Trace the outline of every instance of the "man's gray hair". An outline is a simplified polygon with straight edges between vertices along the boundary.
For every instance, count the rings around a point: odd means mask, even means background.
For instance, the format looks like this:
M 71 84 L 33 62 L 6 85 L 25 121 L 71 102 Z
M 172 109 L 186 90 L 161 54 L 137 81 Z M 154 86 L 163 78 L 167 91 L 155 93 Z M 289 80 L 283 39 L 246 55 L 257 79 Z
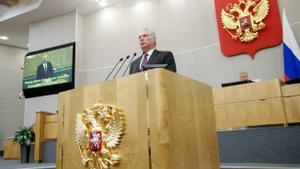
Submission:
M 153 38 L 156 43 L 156 33 L 152 30 L 146 27 L 141 30 L 141 31 L 146 33 L 151 37 Z

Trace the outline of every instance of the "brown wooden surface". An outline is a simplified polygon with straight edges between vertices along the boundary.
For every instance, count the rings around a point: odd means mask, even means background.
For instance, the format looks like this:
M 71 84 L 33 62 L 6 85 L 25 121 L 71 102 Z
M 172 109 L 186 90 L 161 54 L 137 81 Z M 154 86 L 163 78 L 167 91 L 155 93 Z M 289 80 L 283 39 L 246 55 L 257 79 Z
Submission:
M 57 131 L 58 133 L 57 128 L 58 130 L 57 122 L 52 122 L 50 123 L 45 123 L 44 126 L 44 138 L 42 139 L 47 140 L 56 139 L 57 137 Z
M 38 162 L 42 160 L 42 155 L 41 151 L 44 134 L 44 123 L 45 118 L 44 118 L 46 114 L 45 114 L 41 112 L 37 112 L 36 114 L 36 118 L 35 133 L 35 145 L 34 160 Z
M 272 98 L 279 97 L 283 94 L 281 94 L 281 89 L 282 83 L 279 79 L 276 79 L 272 80 L 268 80 L 260 82 L 233 86 L 221 88 L 215 88 L 213 89 L 214 99 L 214 104 L 216 105 L 220 105 L 234 103 L 247 101 L 251 101 L 255 100 Z
M 58 121 L 58 115 L 44 112 L 37 112 L 36 114 L 35 133 L 35 143 L 34 160 L 37 162 L 42 161 L 42 143 L 45 141 L 58 138 L 57 137 Z
M 292 84 L 290 85 L 286 85 L 282 87 L 282 91 L 284 102 L 286 114 L 287 122 L 290 123 L 299 123 L 300 121 L 300 84 Z
M 282 92 L 283 96 L 295 96 L 300 95 L 300 84 L 294 84 L 290 85 L 286 85 L 282 87 Z
M 58 116 L 55 114 L 47 114 L 45 117 L 45 123 L 54 123 L 58 122 Z
M 118 79 L 88 86 L 64 92 L 59 94 L 59 132 L 57 146 L 57 169 L 85 169 L 81 164 L 81 159 L 75 141 L 75 118 L 76 114 L 82 112 L 85 108 L 90 107 L 98 100 L 106 104 L 112 104 L 124 109 L 126 121 L 126 133 L 123 141 L 120 146 L 120 152 L 122 160 L 120 165 L 114 168 L 127 169 L 149 169 L 151 165 L 152 169 L 180 169 L 184 168 L 193 169 L 219 169 L 219 164 L 213 108 L 211 88 L 197 82 L 164 70 L 157 69 L 149 71 L 146 77 L 145 72 Z M 148 146 L 150 146 L 152 155 L 149 159 Z M 151 131 L 149 136 L 147 131 Z
M 213 107 L 212 89 L 211 87 L 171 72 L 163 71 L 151 71 L 148 75 L 149 105 L 150 127 L 150 137 L 152 157 L 152 169 L 219 169 L 219 160 L 214 112 Z
M 7 138 L 4 143 L 4 157 L 2 157 L 6 160 L 12 160 L 12 159 L 16 160 L 20 158 L 20 145 L 18 143 L 14 143 L 13 140 L 13 138 Z
M 287 121 L 289 123 L 299 123 L 300 121 L 300 96 L 293 96 L 295 97 L 290 97 L 284 98 L 285 109 L 286 113 Z
M 283 102 L 281 98 L 274 98 L 272 99 L 260 100 L 244 102 L 238 103 L 215 106 L 216 122 L 217 129 L 226 129 L 247 126 L 267 125 L 272 124 L 282 124 L 286 122 L 284 111 Z
M 59 132 L 57 146 L 57 169 L 85 169 L 81 163 L 81 158 L 75 140 L 75 118 L 76 114 L 81 112 L 86 108 L 90 107 L 98 100 L 105 104 L 111 104 L 123 109 L 125 113 L 126 125 L 127 123 L 125 136 L 119 148 L 122 160 L 121 164 L 115 168 L 145 169 L 149 168 L 146 118 L 145 113 L 145 101 L 146 97 L 145 92 L 145 87 L 144 74 L 140 73 L 133 76 L 130 76 L 116 80 L 104 82 L 100 84 L 95 84 L 65 92 L 59 94 L 59 114 L 61 119 L 59 123 Z

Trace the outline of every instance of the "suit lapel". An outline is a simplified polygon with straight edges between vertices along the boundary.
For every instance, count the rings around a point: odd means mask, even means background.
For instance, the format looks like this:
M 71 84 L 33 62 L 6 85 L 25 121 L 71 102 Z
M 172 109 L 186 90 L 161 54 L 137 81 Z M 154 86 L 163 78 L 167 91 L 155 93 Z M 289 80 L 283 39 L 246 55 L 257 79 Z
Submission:
M 147 64 L 157 63 L 155 61 L 157 58 L 158 53 L 159 54 L 157 50 L 155 49 L 150 57 L 150 58 L 147 62 Z
M 136 61 L 135 65 L 134 66 L 133 72 L 139 72 L 140 70 L 140 64 L 142 57 L 141 55 Z

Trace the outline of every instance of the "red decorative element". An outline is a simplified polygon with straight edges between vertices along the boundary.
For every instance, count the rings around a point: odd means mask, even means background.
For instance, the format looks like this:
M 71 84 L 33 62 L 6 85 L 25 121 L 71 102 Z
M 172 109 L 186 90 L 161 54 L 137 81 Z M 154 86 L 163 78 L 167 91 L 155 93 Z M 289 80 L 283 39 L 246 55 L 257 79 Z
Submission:
M 243 31 L 248 28 L 252 28 L 251 19 L 249 15 L 247 16 L 242 17 L 238 20 L 240 20 L 240 26 Z
M 102 147 L 102 132 L 100 131 L 92 131 L 91 133 L 90 131 L 89 146 L 89 150 L 92 152 L 100 152 Z
M 233 3 L 238 3 L 238 0 L 215 0 L 215 8 L 219 34 L 221 50 L 225 56 L 232 56 L 244 53 L 248 53 L 253 60 L 256 52 L 262 49 L 278 45 L 282 43 L 282 28 L 280 16 L 279 14 L 277 0 L 269 0 L 270 9 L 267 17 L 262 22 L 267 26 L 258 32 L 259 37 L 248 43 L 242 42 L 239 40 L 233 40 L 230 34 L 224 29 L 223 30 L 223 25 L 221 19 L 221 15 L 222 9 L 226 10 L 226 5 L 230 3 L 235 4 Z M 248 16 L 240 18 L 241 24 L 241 28 L 244 29 L 251 26 L 250 18 L 251 17 Z M 257 3 L 261 0 L 255 0 Z
M 290 80 L 288 76 L 285 75 L 285 81 L 289 81 Z

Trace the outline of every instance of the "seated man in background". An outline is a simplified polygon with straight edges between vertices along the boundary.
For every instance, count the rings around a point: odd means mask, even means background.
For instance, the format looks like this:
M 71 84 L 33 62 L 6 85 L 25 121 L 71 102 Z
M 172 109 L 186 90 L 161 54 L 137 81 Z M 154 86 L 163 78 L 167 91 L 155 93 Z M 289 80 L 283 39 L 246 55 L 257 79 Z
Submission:
M 240 71 L 240 81 L 250 80 L 248 78 L 248 73 L 246 71 L 242 71 L 241 73 Z
M 145 28 L 141 32 L 138 38 L 139 38 L 139 44 L 143 52 L 142 56 L 141 56 L 135 60 L 131 63 L 130 68 L 129 74 L 131 74 L 139 72 L 144 71 L 144 67 L 142 67 L 146 64 L 167 64 L 166 69 L 170 70 L 171 71 L 176 72 L 176 65 L 172 52 L 168 51 L 160 51 L 155 49 L 156 47 L 156 36 L 155 32 L 149 29 Z

